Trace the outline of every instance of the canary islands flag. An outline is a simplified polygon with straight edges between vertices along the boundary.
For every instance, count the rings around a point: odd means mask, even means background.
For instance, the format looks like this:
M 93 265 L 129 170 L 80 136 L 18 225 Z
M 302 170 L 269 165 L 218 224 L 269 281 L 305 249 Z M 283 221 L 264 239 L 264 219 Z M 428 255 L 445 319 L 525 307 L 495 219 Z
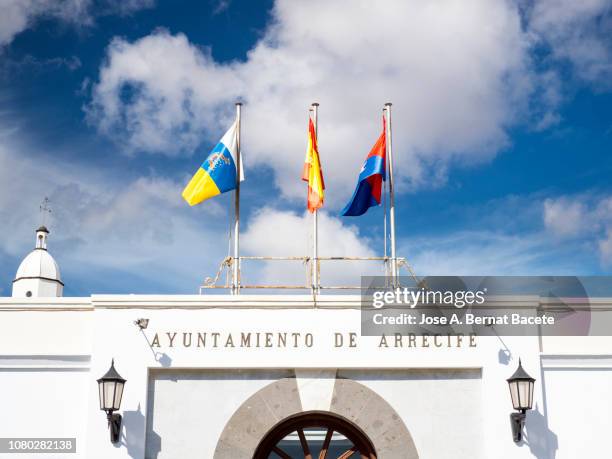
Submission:
M 303 171 L 302 180 L 308 182 L 307 205 L 308 209 L 311 213 L 323 206 L 325 185 L 324 184 L 318 150 L 316 134 L 312 119 L 309 119 L 308 144 Z
M 379 205 L 381 201 L 382 183 L 386 178 L 386 148 L 385 123 L 383 118 L 383 131 L 368 155 L 360 171 L 357 186 L 349 202 L 342 211 L 342 216 L 359 216 L 364 214 L 370 207 Z
M 193 206 L 202 202 L 207 199 L 225 192 L 235 189 L 237 184 L 237 162 L 238 157 L 237 132 L 237 121 L 235 121 L 219 142 L 210 153 L 199 168 L 183 191 L 182 195 L 189 205 Z M 240 181 L 244 180 L 242 161 L 240 161 Z

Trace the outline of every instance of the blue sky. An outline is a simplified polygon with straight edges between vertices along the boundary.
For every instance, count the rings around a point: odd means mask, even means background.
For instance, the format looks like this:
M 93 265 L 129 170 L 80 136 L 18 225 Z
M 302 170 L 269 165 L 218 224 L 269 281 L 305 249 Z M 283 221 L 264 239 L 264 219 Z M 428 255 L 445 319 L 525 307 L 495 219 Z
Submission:
M 247 179 L 243 188 L 243 249 L 250 255 L 302 255 L 309 249 L 310 219 L 305 213 L 305 186 L 299 179 L 305 148 L 308 103 L 320 101 L 320 150 L 328 191 L 320 229 L 323 255 L 381 255 L 383 242 L 381 209 L 372 209 L 363 218 L 339 218 L 339 211 L 351 194 L 362 161 L 379 134 L 382 103 L 394 102 L 394 142 L 396 158 L 399 250 L 420 274 L 608 274 L 612 266 L 612 2 L 595 0 L 577 3 L 570 0 L 499 2 L 390 2 L 376 8 L 349 2 L 295 2 L 107 0 L 11 0 L 0 28 L 0 295 L 7 295 L 18 264 L 34 243 L 33 229 L 40 223 L 39 204 L 46 195 L 52 200 L 50 251 L 60 263 L 68 296 L 96 293 L 194 293 L 204 276 L 213 276 L 227 251 L 231 196 L 222 196 L 191 209 L 180 199 L 181 189 L 231 121 L 234 100 L 244 100 L 243 145 Z M 244 265 L 246 281 L 302 282 L 301 267 Z M 355 266 L 324 272 L 323 283 L 350 282 L 366 268 Z

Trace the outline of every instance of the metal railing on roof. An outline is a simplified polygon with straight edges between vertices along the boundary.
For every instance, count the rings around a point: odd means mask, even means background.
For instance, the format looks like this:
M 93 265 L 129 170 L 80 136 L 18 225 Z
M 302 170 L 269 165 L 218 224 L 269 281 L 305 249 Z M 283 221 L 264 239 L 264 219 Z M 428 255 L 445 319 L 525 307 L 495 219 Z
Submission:
M 323 290 L 334 291 L 348 290 L 361 291 L 364 287 L 352 285 L 321 285 L 320 262 L 344 261 L 353 262 L 357 261 L 374 262 L 382 262 L 385 276 L 391 276 L 392 258 L 384 256 L 380 257 L 349 257 L 343 256 L 333 257 L 317 257 L 317 277 L 312 276 L 313 258 L 308 256 L 242 256 L 238 258 L 239 263 L 237 288 L 233 287 L 231 279 L 235 258 L 228 255 L 221 263 L 215 276 L 205 278 L 203 284 L 199 287 L 200 295 L 206 290 L 232 290 L 232 294 L 239 294 L 242 289 L 255 290 L 308 290 L 315 294 L 319 293 Z M 299 261 L 304 264 L 306 279 L 304 284 L 280 284 L 276 285 L 264 284 L 241 284 L 240 279 L 241 274 L 240 265 L 242 261 Z M 404 268 L 417 285 L 421 284 L 422 280 L 418 278 L 406 258 L 400 257 L 396 258 L 398 268 Z M 224 270 L 226 270 L 225 282 L 221 285 L 217 284 Z M 309 284 L 309 280 L 317 278 L 317 283 Z M 390 283 L 394 279 L 390 277 Z

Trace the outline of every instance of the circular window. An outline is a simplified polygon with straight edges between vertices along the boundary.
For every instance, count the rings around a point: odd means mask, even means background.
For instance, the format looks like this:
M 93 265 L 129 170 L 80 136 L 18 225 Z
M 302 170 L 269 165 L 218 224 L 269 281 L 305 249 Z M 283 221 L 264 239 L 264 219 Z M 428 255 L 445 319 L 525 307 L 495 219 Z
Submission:
M 351 458 L 376 459 L 376 455 L 373 445 L 366 435 L 355 425 L 349 421 L 336 415 L 319 412 L 313 412 L 293 416 L 276 425 L 263 438 L 254 455 L 254 459 L 296 459 L 300 458 L 313 459 L 346 459 Z
M 32 296 L 32 292 L 31 291 L 27 291 L 26 293 L 26 297 L 30 297 Z

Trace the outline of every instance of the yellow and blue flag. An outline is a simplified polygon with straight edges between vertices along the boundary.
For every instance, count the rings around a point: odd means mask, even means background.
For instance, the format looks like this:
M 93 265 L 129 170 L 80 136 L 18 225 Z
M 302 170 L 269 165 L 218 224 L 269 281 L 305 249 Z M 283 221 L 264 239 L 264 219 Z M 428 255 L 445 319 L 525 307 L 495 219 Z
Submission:
M 189 205 L 193 206 L 222 193 L 235 189 L 237 185 L 237 162 L 238 157 L 237 132 L 237 121 L 235 121 L 204 161 L 183 191 L 182 195 Z M 240 181 L 244 180 L 242 161 L 240 161 Z

